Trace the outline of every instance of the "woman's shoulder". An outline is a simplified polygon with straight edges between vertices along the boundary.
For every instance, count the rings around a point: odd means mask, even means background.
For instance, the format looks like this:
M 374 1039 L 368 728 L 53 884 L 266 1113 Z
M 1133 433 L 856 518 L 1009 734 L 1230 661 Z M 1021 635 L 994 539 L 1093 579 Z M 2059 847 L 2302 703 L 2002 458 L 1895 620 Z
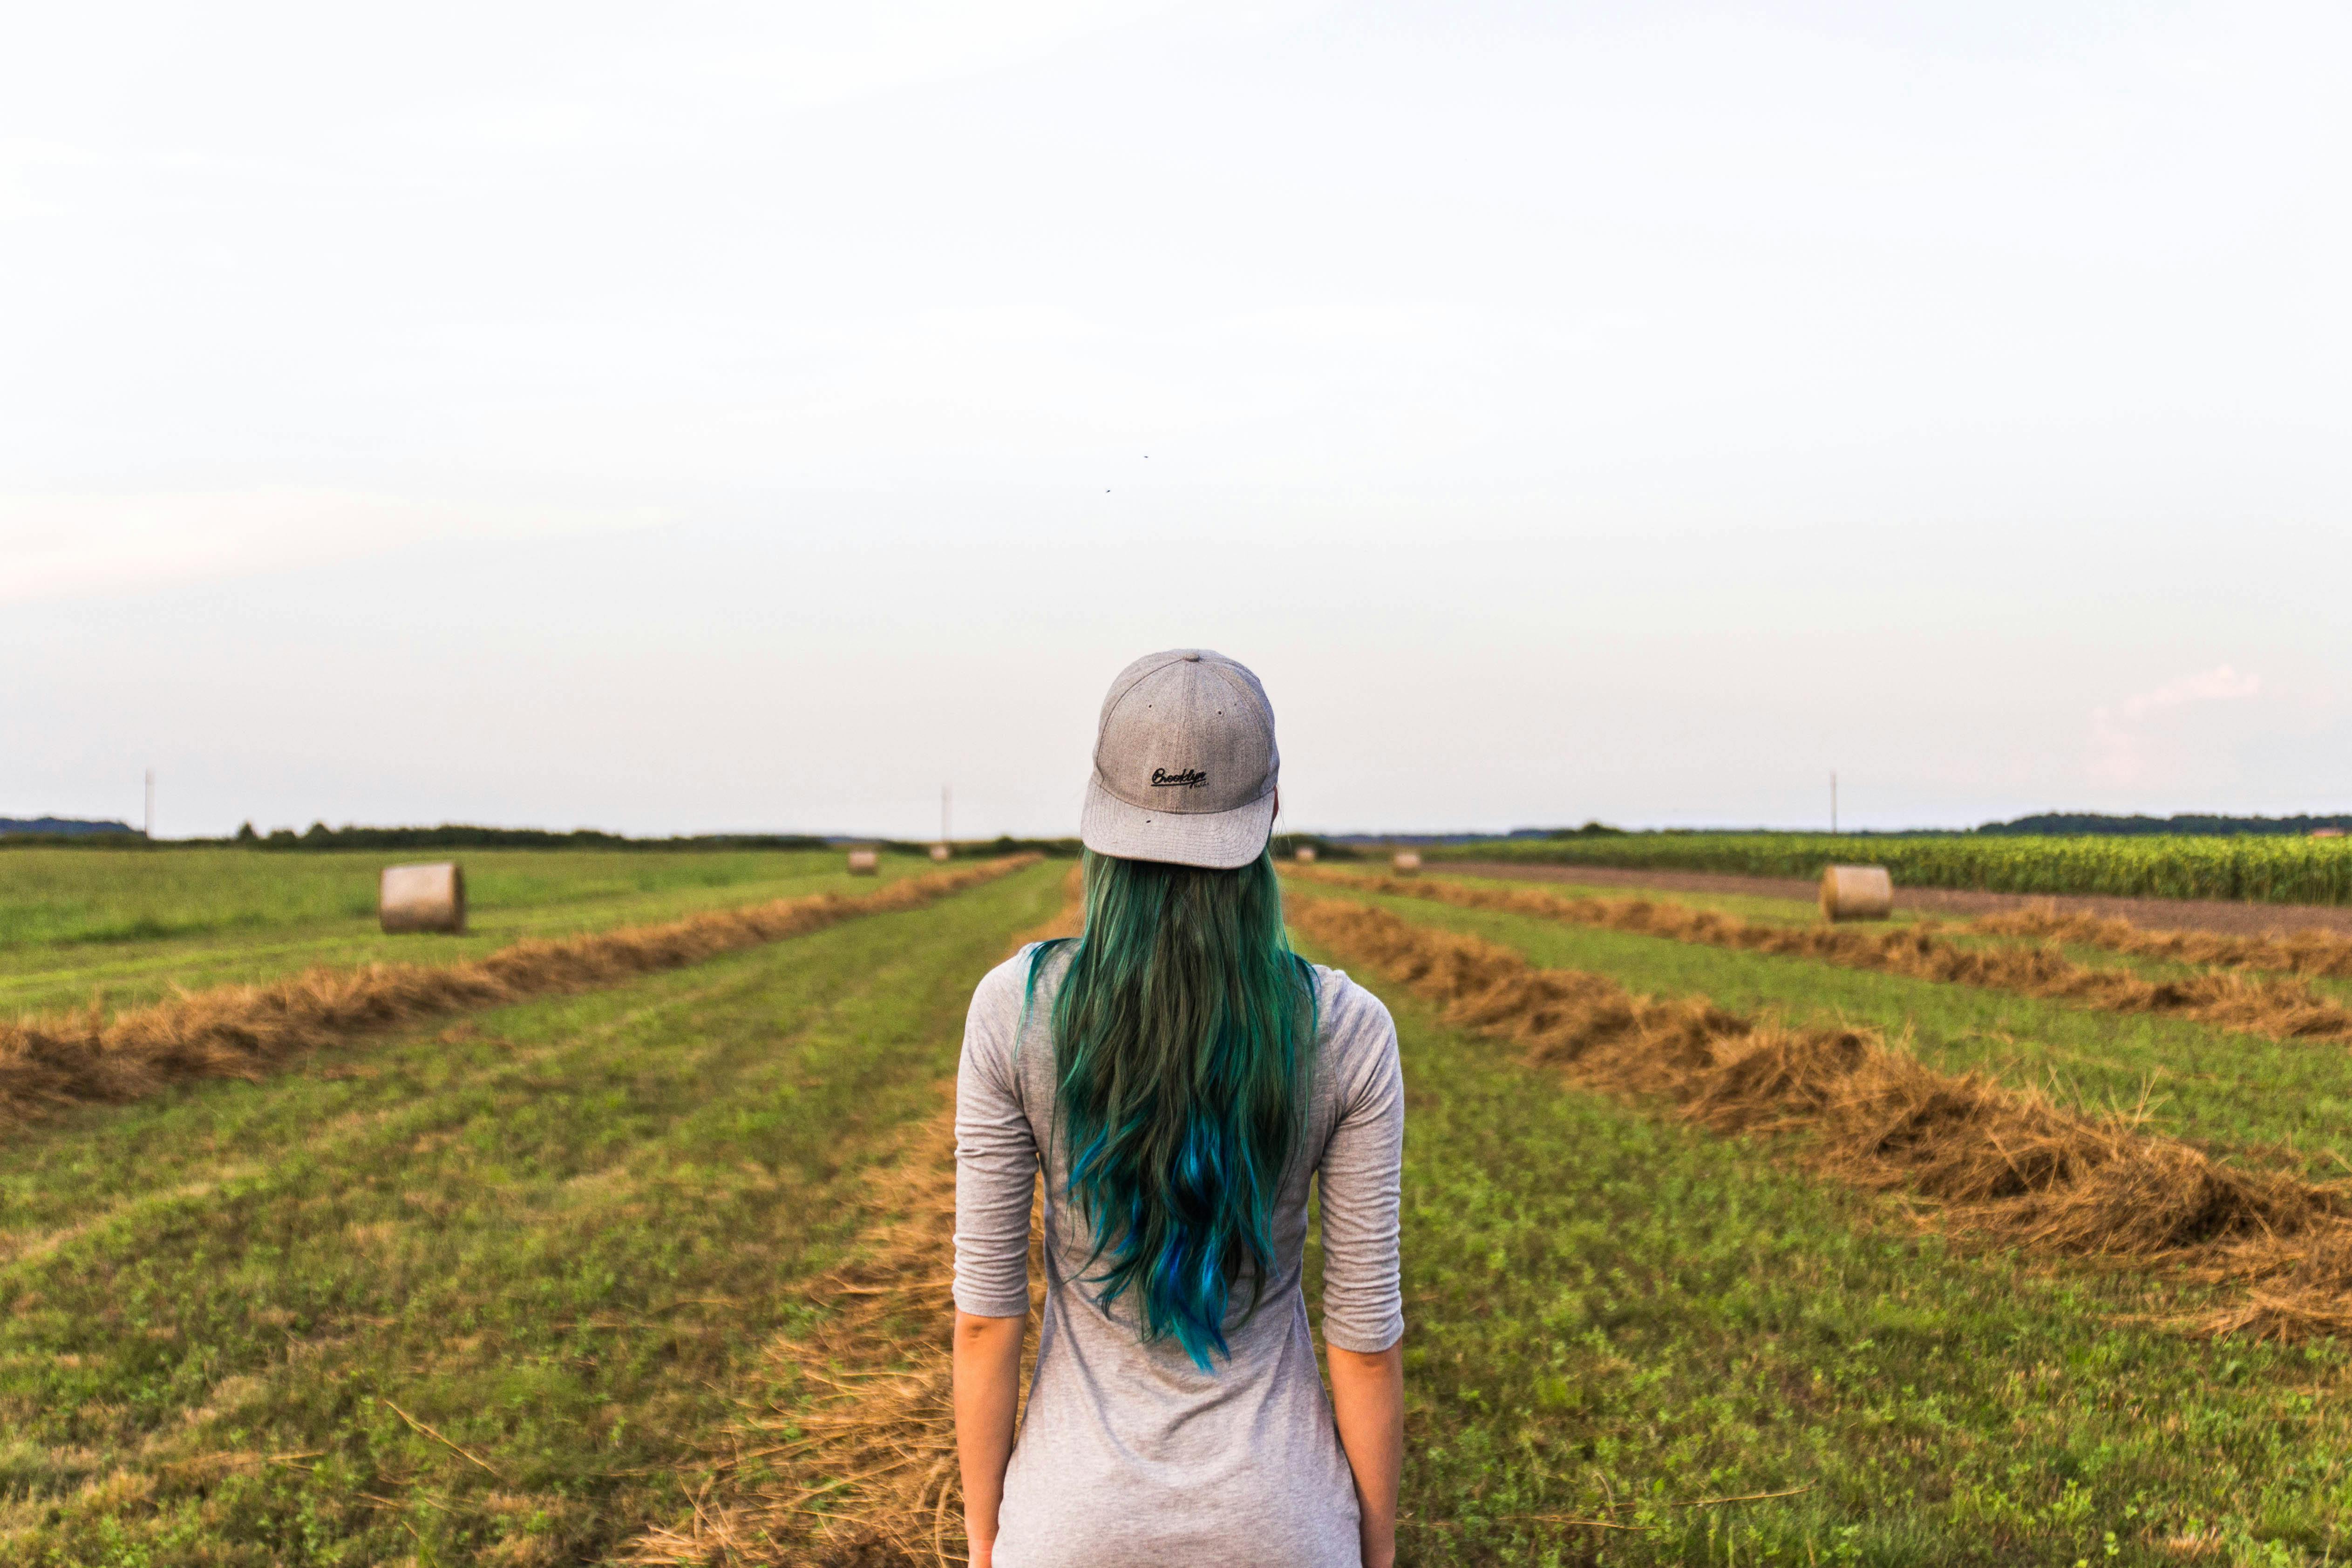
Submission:
M 1396 1102 L 1402 1080 L 1398 1040 L 1391 1015 L 1381 999 L 1341 970 L 1317 964 L 1318 1008 L 1317 1074 L 1339 1114 L 1344 1116 Z
M 1017 1012 L 1028 990 L 1033 966 L 1045 942 L 1033 942 L 1024 945 L 983 975 L 975 988 L 972 1001 L 972 1011 L 1001 1010 L 1009 1007 Z
M 1342 970 L 1322 965 L 1313 965 L 1318 988 L 1318 1044 L 1327 1051 L 1349 1056 L 1362 1051 L 1394 1052 L 1395 1029 L 1391 1014 L 1380 998 Z
M 1034 998 L 1041 1002 L 1052 993 L 1064 963 L 1058 950 L 1069 945 L 1066 942 L 1029 942 L 986 973 L 974 988 L 970 1015 L 974 1021 L 986 1020 L 1010 1029 Z
M 1020 1059 L 1018 1041 L 1032 998 L 1032 971 L 1041 943 L 1027 944 L 983 975 L 975 988 L 968 1013 L 961 1053 L 965 1071 L 991 1075 L 1009 1086 L 1017 1076 Z

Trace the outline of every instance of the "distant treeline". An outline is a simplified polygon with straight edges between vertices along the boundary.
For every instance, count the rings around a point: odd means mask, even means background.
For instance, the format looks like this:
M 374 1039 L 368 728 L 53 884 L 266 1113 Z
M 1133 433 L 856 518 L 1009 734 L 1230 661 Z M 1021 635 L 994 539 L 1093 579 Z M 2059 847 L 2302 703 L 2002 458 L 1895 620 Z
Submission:
M 829 847 L 825 838 L 797 834 L 712 834 L 640 839 L 593 830 L 564 831 L 450 824 L 430 827 L 329 827 L 317 822 L 299 834 L 288 828 L 259 835 L 247 821 L 229 841 L 250 847 L 280 850 L 409 850 L 472 848 L 660 850 L 805 850 Z
M 0 818 L 0 839 L 29 838 L 38 839 L 101 837 L 143 839 L 143 834 L 121 821 L 66 819 L 44 817 L 36 819 Z
M 1083 846 L 1077 838 L 1037 839 L 1002 836 L 992 841 L 956 841 L 951 847 L 957 858 L 992 857 L 1018 853 L 1036 853 L 1051 858 L 1077 858 L 1082 852 Z M 870 844 L 888 852 L 928 856 L 935 841 L 906 841 L 845 839 L 835 842 Z
M 1346 861 L 1362 858 L 1362 852 L 1353 843 L 1318 835 L 1297 833 L 1276 834 L 1272 840 L 1272 849 L 1278 859 L 1291 859 L 1301 846 L 1313 849 L 1319 860 Z
M 892 841 L 849 835 L 730 833 L 636 838 L 593 830 L 558 831 L 452 824 L 435 827 L 382 828 L 355 826 L 331 829 L 319 822 L 299 834 L 284 828 L 261 836 L 247 822 L 230 841 L 261 849 L 397 851 L 464 848 L 658 850 L 821 850 L 846 845 L 871 845 L 887 852 L 928 856 L 932 844 L 928 841 Z M 1073 858 L 1081 852 L 1077 839 L 1019 839 L 1003 835 L 994 841 L 961 841 L 952 847 L 960 858 L 1027 852 Z
M 393 852 L 470 849 L 663 851 L 806 851 L 866 844 L 892 853 L 929 856 L 932 841 L 894 841 L 864 836 L 781 833 L 721 833 L 640 838 L 589 829 L 564 831 L 461 824 L 404 827 L 329 826 L 320 821 L 299 832 L 283 827 L 263 835 L 248 821 L 229 838 L 191 838 L 155 841 L 155 848 L 227 846 L 272 851 L 352 851 Z M 107 848 L 147 848 L 150 841 L 137 831 L 117 823 L 83 823 L 48 818 L 27 823 L 0 818 L 0 845 Z M 952 847 L 959 859 L 1035 852 L 1055 858 L 1075 858 L 1083 852 L 1078 839 L 1030 839 L 1002 836 L 992 841 L 961 841 Z

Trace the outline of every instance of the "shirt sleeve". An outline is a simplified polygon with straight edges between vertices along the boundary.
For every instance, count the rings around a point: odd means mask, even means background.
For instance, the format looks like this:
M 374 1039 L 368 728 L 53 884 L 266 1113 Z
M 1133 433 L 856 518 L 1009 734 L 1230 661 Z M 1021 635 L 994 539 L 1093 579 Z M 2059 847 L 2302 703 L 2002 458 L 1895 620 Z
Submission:
M 1039 1163 L 1034 1140 L 1015 1081 L 1013 1050 L 1028 951 L 1024 951 L 982 980 L 969 1013 L 960 1064 L 956 1104 L 956 1208 L 954 1300 L 959 1310 L 982 1317 L 1021 1317 L 1028 1312 L 1028 1244 L 1033 1190 Z
M 1403 1083 L 1393 1022 L 1379 999 L 1342 977 L 1333 1010 L 1334 1040 L 1344 1031 L 1349 1038 L 1348 1082 L 1342 1082 L 1337 1119 L 1319 1171 L 1324 1280 L 1324 1332 L 1327 1344 L 1370 1354 L 1397 1344 L 1403 1333 L 1400 1260 L 1400 1213 L 1404 1122 Z

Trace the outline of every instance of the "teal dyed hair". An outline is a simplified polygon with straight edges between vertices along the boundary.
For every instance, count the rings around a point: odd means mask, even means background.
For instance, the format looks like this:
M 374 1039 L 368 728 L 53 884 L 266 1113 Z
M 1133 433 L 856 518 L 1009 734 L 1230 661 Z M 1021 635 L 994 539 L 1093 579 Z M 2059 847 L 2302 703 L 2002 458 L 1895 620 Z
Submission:
M 1146 1341 L 1173 1338 L 1202 1370 L 1229 1352 L 1223 1325 L 1234 1287 L 1246 1278 L 1254 1312 L 1274 1268 L 1272 1218 L 1278 1190 L 1300 1144 L 1316 1028 L 1312 969 L 1288 949 L 1271 853 L 1238 870 L 1221 871 L 1088 854 L 1085 862 L 1086 922 L 1052 1009 L 1058 1131 L 1068 1150 L 1067 1197 L 1091 1230 L 1090 1284 L 1102 1306 L 1133 1291 Z M 1044 945 L 1031 959 L 1031 988 L 1047 955 L 1070 941 Z

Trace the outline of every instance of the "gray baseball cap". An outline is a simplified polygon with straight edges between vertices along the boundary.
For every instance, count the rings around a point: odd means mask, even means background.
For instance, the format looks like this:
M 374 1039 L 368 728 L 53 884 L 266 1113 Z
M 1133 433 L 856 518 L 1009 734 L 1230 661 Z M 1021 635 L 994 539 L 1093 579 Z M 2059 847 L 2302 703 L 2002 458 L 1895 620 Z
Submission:
M 1255 674 L 1239 663 L 1207 650 L 1170 650 L 1138 659 L 1118 674 L 1104 701 L 1081 828 L 1083 843 L 1099 854 L 1220 869 L 1234 869 L 1254 861 L 1268 844 L 1275 810 L 1279 765 L 1272 708 Z

